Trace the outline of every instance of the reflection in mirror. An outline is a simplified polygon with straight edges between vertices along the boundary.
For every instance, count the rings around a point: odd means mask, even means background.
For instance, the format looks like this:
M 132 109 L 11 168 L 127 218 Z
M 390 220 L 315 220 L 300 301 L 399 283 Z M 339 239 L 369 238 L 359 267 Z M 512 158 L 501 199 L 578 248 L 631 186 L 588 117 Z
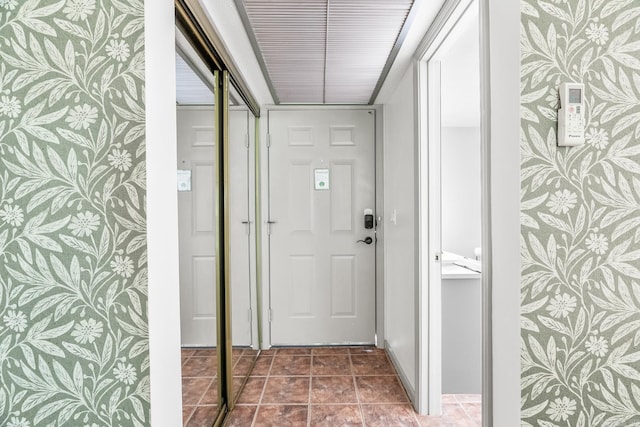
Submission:
M 182 357 L 183 420 L 184 426 L 201 425 L 212 425 L 221 409 L 220 374 L 217 349 L 216 274 L 216 242 L 217 236 L 215 200 L 216 188 L 216 139 L 214 102 L 215 98 L 215 78 L 178 30 L 176 62 L 177 138 L 177 186 L 178 196 L 180 292 Z
M 233 87 L 229 89 L 229 200 L 230 228 L 229 232 L 230 268 L 232 360 L 232 383 L 230 389 L 229 402 L 233 405 L 254 364 L 258 351 L 252 348 L 256 341 L 253 329 L 253 319 L 251 307 L 255 297 L 255 269 L 254 222 L 252 150 L 255 119 L 249 109 Z

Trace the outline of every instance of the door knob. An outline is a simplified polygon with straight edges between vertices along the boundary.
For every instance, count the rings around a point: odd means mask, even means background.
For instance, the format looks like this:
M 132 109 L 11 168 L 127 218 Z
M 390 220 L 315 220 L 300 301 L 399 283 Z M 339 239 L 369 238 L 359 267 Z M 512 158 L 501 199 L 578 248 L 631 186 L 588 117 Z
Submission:
M 371 237 L 367 237 L 361 240 L 358 240 L 357 243 L 361 242 L 366 244 L 369 245 L 373 242 L 373 239 Z

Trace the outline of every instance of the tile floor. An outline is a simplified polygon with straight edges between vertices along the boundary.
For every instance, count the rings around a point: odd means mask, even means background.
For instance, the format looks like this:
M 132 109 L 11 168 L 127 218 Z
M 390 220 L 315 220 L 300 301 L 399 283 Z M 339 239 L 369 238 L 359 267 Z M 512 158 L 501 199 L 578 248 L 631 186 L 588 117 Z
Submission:
M 234 410 L 230 415 L 225 425 L 244 427 L 273 426 L 281 427 L 290 426 L 365 426 L 369 427 L 412 426 L 466 427 L 480 426 L 480 397 L 476 395 L 443 395 L 443 415 L 439 417 L 422 417 L 414 412 L 407 396 L 384 350 L 371 347 L 327 347 L 323 348 L 282 348 L 263 351 L 259 357 Z
M 182 389 L 183 411 L 183 425 L 189 427 L 212 426 L 218 411 L 217 360 L 216 349 L 194 349 L 182 348 Z
M 216 417 L 218 409 L 217 357 L 216 349 L 212 348 L 182 348 L 182 389 L 183 411 L 183 425 L 189 427 L 211 427 Z M 239 389 L 250 370 L 257 352 L 247 348 L 233 348 L 232 352 L 233 360 L 234 390 Z

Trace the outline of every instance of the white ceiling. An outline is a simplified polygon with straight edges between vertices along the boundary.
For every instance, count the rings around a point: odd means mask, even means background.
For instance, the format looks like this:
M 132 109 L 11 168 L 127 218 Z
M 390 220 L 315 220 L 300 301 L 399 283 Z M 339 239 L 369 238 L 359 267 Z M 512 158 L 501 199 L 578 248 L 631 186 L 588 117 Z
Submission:
M 366 104 L 370 102 L 382 82 L 406 32 L 403 28 L 414 1 L 409 0 L 235 0 L 257 55 L 261 61 L 277 103 L 352 104 Z

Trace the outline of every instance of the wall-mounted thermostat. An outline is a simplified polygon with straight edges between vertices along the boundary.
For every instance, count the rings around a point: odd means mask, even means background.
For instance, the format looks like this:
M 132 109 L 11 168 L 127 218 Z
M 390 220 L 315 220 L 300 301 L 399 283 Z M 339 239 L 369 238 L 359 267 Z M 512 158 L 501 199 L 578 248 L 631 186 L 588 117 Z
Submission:
M 560 107 L 558 111 L 558 146 L 576 146 L 584 144 L 585 140 L 584 131 L 585 122 L 584 97 L 584 85 L 580 83 L 562 83 L 559 88 L 560 102 Z

